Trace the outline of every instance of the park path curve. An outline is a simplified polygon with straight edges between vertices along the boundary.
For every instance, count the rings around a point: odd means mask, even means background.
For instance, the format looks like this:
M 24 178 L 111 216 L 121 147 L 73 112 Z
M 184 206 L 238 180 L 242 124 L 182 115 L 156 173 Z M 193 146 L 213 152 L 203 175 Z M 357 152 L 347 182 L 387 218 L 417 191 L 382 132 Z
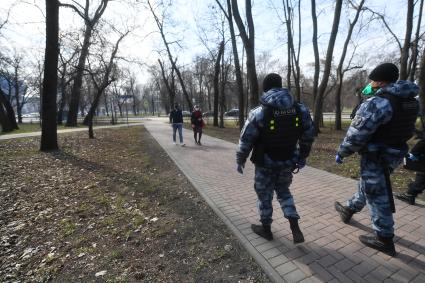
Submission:
M 145 122 L 145 126 L 150 133 L 164 149 L 216 213 L 232 231 L 268 275 L 272 282 L 425 282 L 425 208 L 423 204 L 411 206 L 396 200 L 396 243 L 397 257 L 393 258 L 362 245 L 358 239 L 359 235 L 372 232 L 367 208 L 354 216 L 351 225 L 343 224 L 334 209 L 334 201 L 344 201 L 356 191 L 356 181 L 307 166 L 295 176 L 291 188 L 301 220 L 300 225 L 306 239 L 305 243 L 294 245 L 289 225 L 284 218 L 276 200 L 274 200 L 274 221 L 272 225 L 275 240 L 267 241 L 253 233 L 250 228 L 251 223 L 259 223 L 256 208 L 256 197 L 253 187 L 253 165 L 247 161 L 244 175 L 236 173 L 235 158 L 236 145 L 219 139 L 203 135 L 202 141 L 203 145 L 199 146 L 194 143 L 191 131 L 183 130 L 186 146 L 173 145 L 171 135 L 171 127 L 162 121 L 151 120 Z

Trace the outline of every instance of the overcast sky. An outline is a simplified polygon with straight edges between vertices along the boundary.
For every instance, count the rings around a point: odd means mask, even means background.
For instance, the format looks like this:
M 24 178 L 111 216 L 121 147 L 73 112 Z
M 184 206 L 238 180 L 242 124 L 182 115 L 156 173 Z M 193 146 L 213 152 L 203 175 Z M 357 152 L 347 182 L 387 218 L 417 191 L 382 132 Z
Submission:
M 180 64 L 190 64 L 195 55 L 204 55 L 208 54 L 205 46 L 199 39 L 202 29 L 208 34 L 206 44 L 212 49 L 218 45 L 216 22 L 218 24 L 217 13 L 209 7 L 216 1 L 208 0 L 172 0 L 173 5 L 168 8 L 171 19 L 165 21 L 168 40 L 179 40 L 180 46 L 175 45 L 173 52 L 178 55 Z M 3 20 L 6 11 L 11 7 L 10 22 L 2 31 L 0 46 L 26 52 L 32 58 L 43 55 L 44 49 L 44 0 L 28 0 L 24 1 L 8 0 L 1 0 L 0 16 Z M 120 27 L 124 25 L 136 27 L 123 43 L 120 54 L 150 64 L 155 63 L 163 47 L 157 32 L 157 28 L 149 11 L 144 8 L 142 4 L 136 5 L 123 4 L 118 1 L 111 1 L 105 13 L 104 19 L 115 24 Z M 285 62 L 286 47 L 285 42 L 285 30 L 276 10 L 281 10 L 282 0 L 253 0 L 253 12 L 256 31 L 256 54 L 266 53 L 274 59 Z M 361 34 L 357 40 L 360 44 L 357 48 L 357 54 L 363 59 L 381 52 L 385 52 L 396 48 L 395 42 L 377 20 L 366 30 Z M 387 20 L 393 30 L 401 39 L 404 35 L 406 7 L 406 0 L 366 0 L 366 5 L 371 8 L 387 15 Z M 311 11 L 309 0 L 303 0 L 302 5 L 302 47 L 301 60 L 306 69 L 307 64 L 313 61 L 313 54 L 311 40 Z M 321 54 L 324 54 L 333 18 L 332 14 L 334 1 L 330 0 L 317 1 L 317 11 L 319 18 L 319 33 L 321 45 Z M 60 25 L 62 31 L 78 28 L 82 26 L 82 19 L 69 9 L 61 8 L 60 13 Z M 338 54 L 345 38 L 348 21 L 351 15 L 343 14 L 341 18 L 341 25 L 337 39 L 336 55 Z M 147 78 L 146 72 L 140 72 L 139 82 L 145 82 Z M 244 1 L 239 1 L 242 15 Z M 63 0 L 64 3 L 71 0 Z

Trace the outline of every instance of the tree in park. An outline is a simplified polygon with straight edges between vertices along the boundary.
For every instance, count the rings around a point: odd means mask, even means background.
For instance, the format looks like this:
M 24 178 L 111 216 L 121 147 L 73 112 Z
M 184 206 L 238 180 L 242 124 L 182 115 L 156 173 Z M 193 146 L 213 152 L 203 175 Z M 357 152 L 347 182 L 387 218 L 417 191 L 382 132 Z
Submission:
M 161 70 L 161 74 L 163 81 L 168 93 L 169 104 L 172 108 L 175 103 L 175 98 L 176 94 L 174 84 L 174 69 L 173 67 L 169 76 L 166 75 L 166 73 L 164 64 L 159 58 L 158 61 Z
M 233 16 L 231 0 L 227 0 L 227 12 L 219 0 L 216 0 L 216 2 L 219 6 L 226 18 L 228 22 L 232 45 L 232 49 L 234 62 L 236 81 L 237 85 L 238 100 L 239 118 L 239 122 L 238 120 L 240 131 L 244 124 L 244 112 L 245 114 L 244 107 L 245 109 L 244 100 L 244 93 L 242 75 L 241 68 L 239 60 L 239 56 L 237 47 L 236 38 L 233 22 Z
M 341 130 L 342 128 L 341 114 L 342 110 L 341 101 L 341 97 L 343 82 L 344 74 L 348 71 L 354 69 L 361 68 L 361 66 L 351 66 L 352 56 L 350 59 L 347 67 L 345 68 L 343 67 L 349 43 L 350 43 L 353 31 L 361 12 L 364 11 L 363 7 L 365 0 L 361 0 L 359 4 L 355 6 L 352 2 L 353 7 L 356 11 L 354 19 L 349 21 L 349 28 L 344 44 L 341 57 L 337 69 L 337 90 L 335 96 L 335 126 L 336 130 Z
M 259 90 L 255 59 L 255 32 L 254 23 L 252 15 L 252 5 L 251 0 L 245 0 L 245 8 L 247 24 L 247 31 L 240 15 L 237 0 L 231 0 L 232 4 L 233 17 L 236 23 L 244 46 L 246 53 L 246 62 L 247 74 L 249 82 L 250 100 L 250 107 L 253 108 L 257 106 L 259 102 Z
M 178 79 L 183 93 L 183 95 L 190 110 L 194 109 L 193 108 L 193 105 L 188 93 L 182 74 L 180 70 L 177 65 L 177 58 L 174 59 L 172 53 L 171 54 L 170 44 L 171 44 L 166 38 L 164 26 L 164 17 L 162 18 L 158 17 L 154 7 L 151 3 L 151 1 L 147 0 L 148 7 L 152 14 L 154 18 L 156 24 L 158 28 L 163 42 L 167 52 L 168 57 L 173 69 L 175 70 Z
M 419 67 L 420 71 L 417 80 L 418 78 L 419 91 L 420 105 L 420 109 L 425 109 L 425 47 L 422 53 L 422 56 Z M 425 121 L 425 111 L 421 111 L 421 115 L 422 121 Z
M 58 150 L 57 137 L 57 126 L 56 119 L 57 109 L 56 100 L 57 94 L 58 76 L 57 72 L 59 48 L 58 42 L 59 24 L 59 1 L 55 0 L 46 0 L 46 38 L 45 59 L 44 78 L 43 82 L 42 103 L 41 120 L 42 118 L 42 128 L 40 150 L 45 151 Z
M 2 129 L 2 132 L 10 132 L 18 128 L 15 116 L 15 112 L 11 104 L 11 101 L 7 99 L 8 95 L 7 96 L 0 86 L 0 125 Z M 5 19 L 0 22 L 0 32 L 7 23 L 8 23 L 11 7 L 6 14 Z M 0 50 L 0 66 L 2 70 L 4 65 L 6 63 L 4 54 Z M 4 80 L 4 75 L 3 71 L 1 75 Z M 9 90 L 11 89 L 9 86 Z
M 91 14 L 91 5 L 93 1 L 87 0 L 85 2 L 85 6 L 80 5 L 75 1 L 72 2 L 75 4 L 61 3 L 60 6 L 70 8 L 78 14 L 84 21 L 85 25 L 83 42 L 81 48 L 75 75 L 73 83 L 69 105 L 69 111 L 67 119 L 66 126 L 74 127 L 77 126 L 77 119 L 83 79 L 87 57 L 89 53 L 93 31 L 94 31 L 110 0 L 101 0 L 95 10 L 93 14 Z
M 385 14 L 375 11 L 369 7 L 366 8 L 369 11 L 379 19 L 381 20 L 385 28 L 391 35 L 393 39 L 397 44 L 400 55 L 400 73 L 399 80 L 408 80 L 414 81 L 417 68 L 417 59 L 419 55 L 418 49 L 419 41 L 424 35 L 420 33 L 423 10 L 424 0 L 417 1 L 413 0 L 407 0 L 406 19 L 405 25 L 406 27 L 403 42 L 401 42 L 399 38 L 392 29 L 387 21 Z M 413 41 L 412 38 L 413 28 L 415 16 L 415 11 L 419 12 L 417 16 L 416 30 Z
M 219 101 L 219 97 L 220 91 L 219 84 L 220 66 L 221 58 L 223 57 L 224 49 L 224 41 L 222 41 L 219 46 L 218 52 L 216 58 L 214 69 L 214 78 L 213 82 L 214 90 L 214 113 L 218 113 Z M 218 121 L 218 116 L 214 114 L 214 120 L 213 125 L 215 126 L 219 126 Z M 223 81 L 222 84 L 224 83 Z
M 330 38 L 328 44 L 325 60 L 325 64 L 323 73 L 320 84 L 317 91 L 317 95 L 314 102 L 314 125 L 318 134 L 320 128 L 322 121 L 324 96 L 327 88 L 330 74 L 334 48 L 339 26 L 340 19 L 342 7 L 342 0 L 336 0 L 332 28 Z M 316 19 L 317 20 L 316 12 L 312 10 L 312 14 L 313 20 Z M 315 5 L 315 0 L 312 0 L 312 6 Z M 319 66 L 315 66 L 316 70 Z
M 60 93 L 58 104 L 58 116 L 57 114 L 58 125 L 62 125 L 64 118 L 64 110 L 70 96 L 69 91 L 72 82 L 75 75 L 75 68 L 72 68 L 77 65 L 78 55 L 79 51 L 79 47 L 72 44 L 68 38 L 74 36 L 71 32 L 60 37 L 60 43 L 61 49 L 59 55 L 59 65 L 58 70 L 59 76 L 58 81 Z
M 106 38 L 100 38 L 101 42 L 102 49 L 99 55 L 98 60 L 100 64 L 99 68 L 93 70 L 89 67 L 89 73 L 92 79 L 95 89 L 94 97 L 91 103 L 88 113 L 84 119 L 83 124 L 89 126 L 89 138 L 94 138 L 93 129 L 93 118 L 98 107 L 101 97 L 104 93 L 105 89 L 115 80 L 116 80 L 116 76 L 114 76 L 114 72 L 116 65 L 114 61 L 116 58 L 120 42 L 130 33 L 128 31 L 119 35 L 118 39 L 112 48 L 112 50 L 109 59 L 104 58 L 105 47 L 107 47 Z

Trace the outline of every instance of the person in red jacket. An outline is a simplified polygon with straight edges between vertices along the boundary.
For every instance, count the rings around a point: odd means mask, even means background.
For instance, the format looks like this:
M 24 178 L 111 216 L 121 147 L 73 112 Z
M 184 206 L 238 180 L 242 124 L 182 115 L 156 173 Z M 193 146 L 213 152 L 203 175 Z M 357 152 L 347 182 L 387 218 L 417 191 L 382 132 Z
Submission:
M 201 145 L 202 129 L 204 125 L 204 122 L 202 117 L 202 113 L 198 105 L 195 105 L 194 110 L 191 115 L 191 124 L 194 134 L 194 138 L 196 144 Z

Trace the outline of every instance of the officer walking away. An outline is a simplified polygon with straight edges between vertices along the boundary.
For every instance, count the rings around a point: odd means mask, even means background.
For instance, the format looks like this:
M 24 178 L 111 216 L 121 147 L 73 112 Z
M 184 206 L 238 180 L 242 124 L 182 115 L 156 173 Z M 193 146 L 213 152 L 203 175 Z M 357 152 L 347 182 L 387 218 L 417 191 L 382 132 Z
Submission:
M 314 129 L 308 108 L 300 103 L 295 102 L 288 90 L 282 87 L 282 79 L 280 75 L 272 73 L 264 77 L 263 86 L 264 93 L 260 99 L 261 105 L 251 110 L 248 118 L 242 130 L 236 155 L 237 171 L 242 174 L 246 160 L 253 149 L 251 160 L 255 165 L 255 183 L 254 187 L 258 197 L 257 206 L 259 212 L 261 225 L 251 224 L 252 231 L 268 240 L 273 240 L 271 229 L 273 209 L 272 205 L 273 195 L 275 191 L 284 216 L 289 221 L 294 243 L 304 242 L 304 237 L 298 225 L 299 217 L 289 187 L 292 181 L 293 170 L 304 168 L 314 139 Z
M 415 204 L 415 200 L 417 196 L 425 191 L 425 173 L 423 169 L 425 168 L 425 138 L 424 133 L 425 135 L 424 129 L 420 137 L 420 139 L 412 149 L 408 157 L 412 163 L 412 164 L 419 163 L 420 165 L 421 171 L 417 170 L 415 174 L 415 180 L 409 184 L 406 192 L 402 193 L 396 193 L 394 194 L 396 198 L 403 201 L 413 205 Z
M 393 214 L 395 210 L 390 179 L 390 174 L 402 161 L 408 150 L 407 141 L 413 136 L 418 109 L 418 104 L 415 98 L 418 92 L 417 85 L 409 81 L 397 81 L 399 74 L 398 68 L 393 63 L 383 63 L 375 68 L 369 75 L 370 83 L 362 92 L 374 95 L 365 101 L 360 107 L 348 130 L 344 139 L 339 148 L 335 159 L 338 164 L 343 163 L 343 159 L 357 152 L 361 155 L 360 172 L 361 177 L 359 183 L 357 192 L 347 202 L 345 206 L 336 201 L 335 208 L 340 215 L 343 222 L 348 223 L 355 212 L 360 212 L 367 203 L 370 211 L 373 229 L 376 235 L 372 236 L 362 235 L 358 238 L 363 244 L 392 256 L 396 254 L 393 238 L 394 234 L 394 225 Z
M 176 131 L 178 131 L 180 144 L 181 146 L 185 146 L 183 139 L 182 129 L 183 125 L 183 118 L 182 111 L 179 107 L 178 103 L 175 103 L 174 108 L 170 113 L 169 117 L 170 123 L 171 125 L 172 123 L 173 133 L 173 142 L 176 146 Z

